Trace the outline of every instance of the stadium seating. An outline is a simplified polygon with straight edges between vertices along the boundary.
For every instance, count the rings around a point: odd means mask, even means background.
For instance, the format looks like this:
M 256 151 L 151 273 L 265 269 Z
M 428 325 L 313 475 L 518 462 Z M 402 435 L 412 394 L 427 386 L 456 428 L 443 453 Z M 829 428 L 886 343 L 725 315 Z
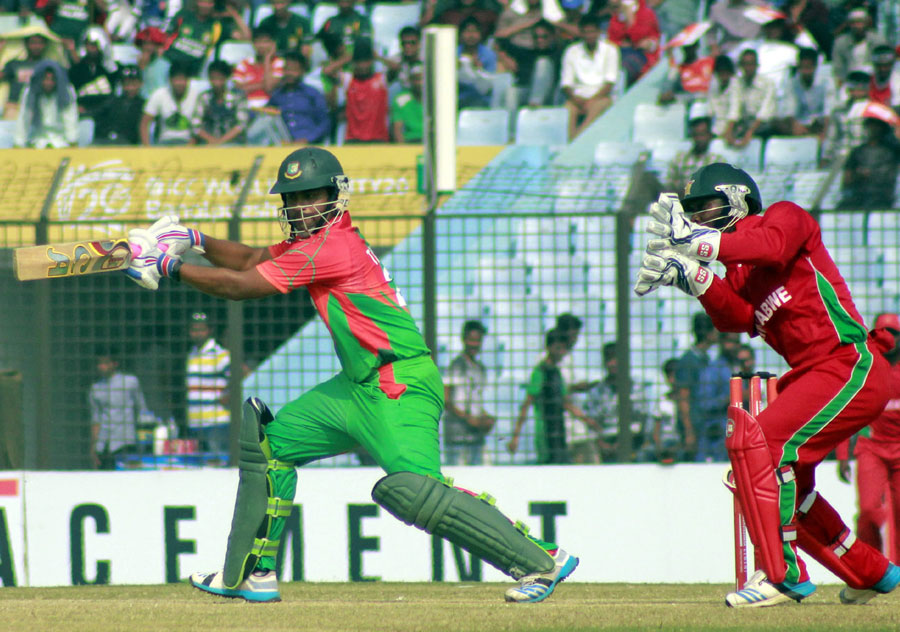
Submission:
M 461 146 L 494 145 L 504 145 L 509 143 L 509 112 L 504 109 L 463 109 L 458 113 L 457 144 Z
M 765 143 L 763 163 L 767 170 L 772 168 L 784 171 L 799 169 L 815 169 L 818 161 L 819 142 L 815 137 L 772 137 Z
M 796 171 L 792 173 L 789 184 L 788 198 L 807 210 L 811 210 L 814 203 L 822 188 L 825 187 L 828 180 L 829 172 L 824 170 L 809 170 L 807 171 Z
M 515 144 L 524 145 L 562 146 L 568 143 L 568 113 L 565 107 L 545 107 L 533 108 L 523 107 L 518 110 L 516 119 Z
M 665 181 L 668 165 L 678 152 L 689 150 L 692 145 L 691 141 L 686 139 L 668 138 L 658 138 L 650 140 L 643 141 L 650 153 L 650 159 L 648 163 L 648 169 L 656 172 L 661 181 Z
M 677 102 L 667 106 L 661 106 L 650 103 L 639 103 L 635 108 L 633 118 L 633 126 L 632 137 L 634 141 L 648 145 L 660 139 L 681 139 L 685 137 L 686 131 L 685 127 L 686 111 L 685 105 Z
M 222 43 L 218 52 L 218 58 L 234 66 L 245 59 L 255 57 L 255 51 L 251 42 L 233 41 L 229 40 Z
M 745 147 L 741 148 L 730 147 L 723 139 L 719 138 L 713 139 L 710 145 L 710 151 L 722 156 L 731 164 L 742 169 L 755 172 L 759 171 L 761 162 L 762 146 L 760 138 L 754 137 L 750 141 Z
M 399 39 L 399 33 L 405 26 L 418 26 L 422 6 L 417 2 L 413 3 L 376 3 L 372 9 L 371 18 L 373 33 L 373 41 L 376 51 L 385 55 L 392 55 L 400 52 Z
M 635 163 L 647 152 L 647 148 L 643 144 L 635 142 L 604 141 L 597 144 L 594 153 L 594 165 L 600 165 L 628 169 Z

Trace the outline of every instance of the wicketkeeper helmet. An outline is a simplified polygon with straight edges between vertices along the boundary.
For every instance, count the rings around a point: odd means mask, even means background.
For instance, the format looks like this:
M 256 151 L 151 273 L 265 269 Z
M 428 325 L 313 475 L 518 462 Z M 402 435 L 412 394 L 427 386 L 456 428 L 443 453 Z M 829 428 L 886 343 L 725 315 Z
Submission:
M 700 210 L 703 204 L 710 199 L 719 198 L 725 202 L 722 208 L 729 208 L 728 212 L 723 214 L 720 219 L 730 218 L 726 226 L 716 226 L 721 230 L 725 230 L 749 214 L 758 214 L 763 210 L 760 190 L 752 177 L 743 170 L 726 163 L 714 163 L 705 166 L 696 171 L 686 185 L 682 198 L 682 202 L 686 213 L 690 215 Z

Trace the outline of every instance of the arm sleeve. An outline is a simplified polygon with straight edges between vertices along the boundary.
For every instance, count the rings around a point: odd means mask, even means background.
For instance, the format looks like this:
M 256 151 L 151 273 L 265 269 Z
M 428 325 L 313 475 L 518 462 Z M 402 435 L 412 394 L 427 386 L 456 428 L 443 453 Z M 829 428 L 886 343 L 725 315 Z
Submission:
M 315 283 L 325 283 L 345 277 L 355 269 L 346 248 L 336 245 L 328 245 L 321 239 L 308 239 L 301 243 L 290 244 L 286 242 L 270 247 L 269 251 L 273 258 L 259 264 L 256 269 L 275 287 L 282 293 L 288 293 L 294 290 Z
M 776 202 L 766 212 L 765 217 L 752 216 L 742 220 L 740 228 L 734 232 L 722 234 L 718 260 L 727 265 L 740 263 L 754 265 L 761 265 L 780 268 L 792 259 L 818 229 L 814 219 L 799 206 L 791 202 Z
M 714 275 L 712 284 L 699 299 L 705 310 L 710 316 L 716 329 L 723 332 L 744 332 L 752 335 L 754 331 L 754 311 L 752 305 L 741 297 L 737 293 L 727 282 Z

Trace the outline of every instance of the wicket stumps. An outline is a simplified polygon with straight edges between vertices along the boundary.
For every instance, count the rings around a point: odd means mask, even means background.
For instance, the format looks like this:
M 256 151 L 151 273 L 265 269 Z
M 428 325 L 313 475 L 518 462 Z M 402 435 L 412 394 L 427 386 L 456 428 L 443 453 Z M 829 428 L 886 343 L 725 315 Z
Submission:
M 744 379 L 749 380 L 748 412 L 756 418 L 762 409 L 762 384 L 765 379 L 765 392 L 767 405 L 777 399 L 777 378 L 774 374 L 766 372 L 758 372 L 753 374 L 739 373 L 733 375 L 730 381 L 730 405 L 743 409 L 744 397 Z M 736 492 L 733 470 L 729 467 L 724 477 L 723 482 L 733 494 L 733 518 L 735 553 L 735 580 L 736 590 L 740 590 L 746 583 L 748 576 L 748 550 L 747 543 L 748 537 L 746 524 L 739 498 Z M 754 561 L 754 569 L 758 566 Z

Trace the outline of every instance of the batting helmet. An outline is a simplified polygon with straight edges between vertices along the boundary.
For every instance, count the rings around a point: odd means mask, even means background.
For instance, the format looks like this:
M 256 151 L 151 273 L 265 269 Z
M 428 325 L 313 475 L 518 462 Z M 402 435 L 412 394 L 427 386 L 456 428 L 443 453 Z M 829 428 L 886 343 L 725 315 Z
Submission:
M 336 157 L 328 151 L 317 147 L 304 147 L 289 154 L 280 165 L 276 181 L 269 193 L 282 195 L 283 206 L 280 210 L 280 220 L 284 231 L 289 238 L 306 238 L 313 232 L 329 226 L 339 219 L 349 204 L 349 179 L 344 174 L 342 166 Z M 326 203 L 288 206 L 286 195 L 293 192 L 306 191 L 320 188 L 329 189 L 328 198 Z
M 723 223 L 724 218 L 730 218 L 724 226 L 715 226 L 721 230 L 725 230 L 749 214 L 758 214 L 763 210 L 760 190 L 752 177 L 743 170 L 726 163 L 714 163 L 705 166 L 696 171 L 686 185 L 682 200 L 685 210 L 689 215 L 699 211 L 707 200 L 719 198 L 725 203 L 721 208 L 730 210 L 709 223 Z

